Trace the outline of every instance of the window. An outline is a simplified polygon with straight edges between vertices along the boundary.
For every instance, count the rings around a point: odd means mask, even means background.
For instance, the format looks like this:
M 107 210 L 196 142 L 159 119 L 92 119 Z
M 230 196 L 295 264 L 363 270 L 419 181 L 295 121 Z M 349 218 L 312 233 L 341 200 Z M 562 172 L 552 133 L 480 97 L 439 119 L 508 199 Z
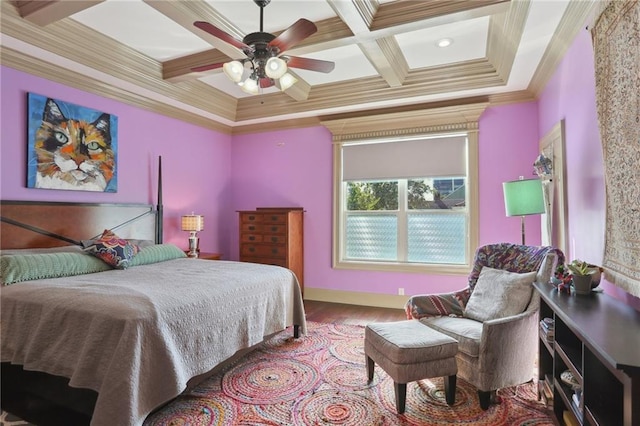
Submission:
M 335 268 L 380 270 L 442 274 L 468 274 L 477 242 L 477 143 L 478 139 L 477 120 L 487 104 L 474 104 L 464 106 L 435 108 L 405 113 L 395 113 L 330 120 L 322 123 L 333 133 L 334 149 L 334 205 L 333 264 Z M 433 122 L 433 126 L 424 126 L 425 122 Z
M 466 258 L 467 220 L 468 213 L 465 194 L 464 185 L 460 186 L 458 191 L 451 191 L 444 196 L 435 189 L 435 183 L 442 179 L 422 178 L 387 181 L 353 181 L 345 182 L 346 207 L 344 211 L 344 259 L 348 261 L 360 260 L 369 261 L 385 261 L 411 263 L 465 265 Z M 467 178 L 462 177 L 455 179 L 463 183 Z

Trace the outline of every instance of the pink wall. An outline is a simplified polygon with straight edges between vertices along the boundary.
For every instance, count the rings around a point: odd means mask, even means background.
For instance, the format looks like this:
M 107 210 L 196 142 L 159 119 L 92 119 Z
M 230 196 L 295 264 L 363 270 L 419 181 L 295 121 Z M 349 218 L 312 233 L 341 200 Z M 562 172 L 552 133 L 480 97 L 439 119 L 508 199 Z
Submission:
M 466 286 L 466 275 L 456 276 L 341 270 L 331 269 L 332 231 L 332 143 L 330 131 L 323 127 L 301 129 L 234 136 L 232 148 L 232 204 L 235 210 L 252 209 L 256 207 L 301 206 L 305 208 L 305 287 L 388 294 L 397 294 L 397 287 L 404 287 L 406 294 L 455 290 Z M 530 174 L 537 151 L 537 112 L 535 103 L 522 104 L 489 108 L 480 119 L 480 243 L 508 241 L 520 242 L 520 219 L 505 217 L 501 182 Z M 527 219 L 528 243 L 540 244 L 540 218 Z M 233 230 L 231 258 L 238 259 L 237 231 Z M 237 215 L 233 225 L 237 230 Z
M 566 131 L 566 161 L 568 197 L 569 246 L 567 255 L 568 259 L 578 258 L 596 264 L 601 264 L 604 252 L 605 220 L 605 199 L 603 159 L 595 100 L 595 85 L 593 49 L 590 34 L 585 30 L 580 32 L 539 99 L 539 133 L 544 136 L 560 119 L 565 119 Z M 606 292 L 617 297 L 640 310 L 640 299 L 634 297 L 605 281 L 601 284 Z
M 0 132 L 0 198 L 7 200 L 90 202 L 156 203 L 157 158 L 162 155 L 165 216 L 164 225 L 165 242 L 172 242 L 186 249 L 188 234 L 180 230 L 179 216 L 192 211 L 205 215 L 205 230 L 200 233 L 202 249 L 206 251 L 221 251 L 228 256 L 230 235 L 228 229 L 232 213 L 222 206 L 228 206 L 230 198 L 230 173 L 231 137 L 206 129 L 59 84 L 2 66 L 0 70 L 2 124 Z M 103 111 L 118 116 L 118 193 L 104 193 L 26 188 L 26 157 L 27 153 L 26 118 L 28 91 Z

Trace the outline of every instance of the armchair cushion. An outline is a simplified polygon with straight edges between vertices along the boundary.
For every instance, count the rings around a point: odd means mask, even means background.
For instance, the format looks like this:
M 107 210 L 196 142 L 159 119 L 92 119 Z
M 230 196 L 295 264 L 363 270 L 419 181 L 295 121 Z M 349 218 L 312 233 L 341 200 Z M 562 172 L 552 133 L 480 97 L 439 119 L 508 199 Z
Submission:
M 439 316 L 441 317 L 426 317 L 419 320 L 424 324 L 459 341 L 458 342 L 458 351 L 465 353 L 472 357 L 479 357 L 480 345 L 483 329 L 483 323 L 469 319 L 457 317 Z
M 536 280 L 537 271 L 520 274 L 503 270 L 490 268 L 485 266 L 481 271 L 478 279 L 465 308 L 464 316 L 481 322 L 510 316 L 521 313 L 525 310 L 530 301 L 532 292 L 532 283 Z

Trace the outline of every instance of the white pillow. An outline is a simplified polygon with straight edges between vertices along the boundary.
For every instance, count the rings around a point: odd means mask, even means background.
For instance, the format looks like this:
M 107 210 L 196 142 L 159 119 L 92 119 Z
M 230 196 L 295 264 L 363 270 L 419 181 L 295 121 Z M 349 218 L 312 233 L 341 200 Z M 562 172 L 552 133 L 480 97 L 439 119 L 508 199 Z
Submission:
M 514 315 L 524 312 L 530 301 L 532 292 L 532 284 L 536 278 L 537 271 L 521 274 L 487 267 L 483 267 L 473 291 L 465 308 L 464 316 L 482 322 Z

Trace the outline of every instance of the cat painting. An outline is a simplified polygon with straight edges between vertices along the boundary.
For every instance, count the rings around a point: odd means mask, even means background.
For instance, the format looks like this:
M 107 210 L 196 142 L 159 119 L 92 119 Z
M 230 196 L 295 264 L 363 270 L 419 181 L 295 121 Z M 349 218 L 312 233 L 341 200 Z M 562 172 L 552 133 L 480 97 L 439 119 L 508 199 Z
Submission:
M 29 94 L 29 105 L 31 118 L 38 113 L 33 106 L 41 104 L 39 123 L 30 123 L 30 141 L 33 141 L 30 151 L 29 187 L 37 188 L 115 192 L 116 152 L 112 140 L 113 117 L 109 114 L 77 106 L 37 95 Z

